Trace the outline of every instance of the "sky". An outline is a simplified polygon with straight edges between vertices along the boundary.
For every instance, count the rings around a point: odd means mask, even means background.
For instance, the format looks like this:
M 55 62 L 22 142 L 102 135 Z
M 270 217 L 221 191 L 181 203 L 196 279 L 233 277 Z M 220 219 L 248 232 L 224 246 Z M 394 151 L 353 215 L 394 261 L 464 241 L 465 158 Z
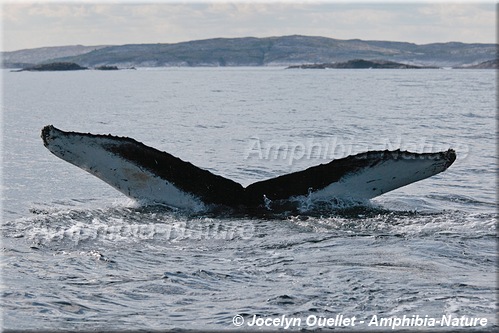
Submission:
M 3 52 L 38 47 L 72 45 L 111 45 L 153 43 L 174 43 L 184 41 L 222 37 L 266 37 L 298 34 L 303 35 L 348 39 L 403 41 L 420 44 L 455 41 L 470 43 L 496 43 L 496 4 L 491 1 L 478 3 L 474 1 L 463 2 L 419 1 L 404 3 L 399 1 L 377 2 L 326 1 L 236 1 L 231 2 L 211 1 L 163 1 L 147 2 L 142 0 L 128 1 L 43 1 L 34 2 L 7 0 L 0 0 L 2 4 L 0 16 L 2 26 L 1 43 Z

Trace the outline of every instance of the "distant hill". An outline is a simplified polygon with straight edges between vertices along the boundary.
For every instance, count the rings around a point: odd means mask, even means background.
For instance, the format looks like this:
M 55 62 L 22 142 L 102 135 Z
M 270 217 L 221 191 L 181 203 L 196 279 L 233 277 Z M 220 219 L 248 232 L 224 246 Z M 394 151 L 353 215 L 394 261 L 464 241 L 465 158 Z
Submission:
M 383 41 L 343 40 L 330 38 L 293 35 L 289 36 L 260 38 L 218 38 L 170 44 L 137 44 L 102 47 L 88 47 L 87 52 L 81 51 L 72 55 L 42 52 L 38 49 L 33 49 L 29 58 L 29 50 L 24 50 L 23 59 L 35 59 L 39 62 L 73 62 L 85 67 L 108 66 L 117 66 L 121 68 L 132 67 L 187 66 L 284 66 L 344 62 L 355 59 L 391 61 L 410 65 L 421 66 L 453 67 L 477 64 L 497 58 L 497 44 L 469 44 L 454 42 L 419 45 L 411 43 Z M 19 52 L 4 52 L 2 56 L 6 64 L 22 63 Z
M 462 68 L 479 69 L 499 69 L 499 59 L 495 59 L 493 60 L 482 62 L 481 63 L 469 66 L 462 67 Z
M 30 49 L 26 49 L 8 52 L 1 52 L 2 64 L 4 68 L 13 68 L 30 67 L 36 64 L 51 62 L 47 60 L 58 58 L 74 56 L 87 53 L 96 50 L 107 47 L 106 45 L 102 46 L 88 46 L 76 45 L 74 46 L 46 47 Z

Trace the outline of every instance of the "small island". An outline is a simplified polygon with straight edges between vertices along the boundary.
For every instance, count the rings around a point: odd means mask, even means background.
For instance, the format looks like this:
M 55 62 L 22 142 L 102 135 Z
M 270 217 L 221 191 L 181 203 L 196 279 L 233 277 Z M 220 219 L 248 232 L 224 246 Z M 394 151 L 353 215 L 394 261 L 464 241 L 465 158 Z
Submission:
M 95 70 L 118 70 L 120 69 L 116 66 L 113 66 L 103 65 L 101 66 L 95 67 Z
M 19 70 L 14 70 L 14 72 L 31 71 L 71 71 L 84 70 L 88 70 L 89 68 L 81 66 L 75 63 L 71 62 L 55 62 L 51 63 L 41 64 L 27 66 Z M 92 69 L 97 70 L 107 71 L 114 70 L 119 70 L 118 66 L 101 65 L 103 66 L 98 66 Z
M 88 68 L 87 67 L 83 67 L 75 63 L 69 62 L 53 62 L 55 63 L 42 64 L 36 65 L 29 67 L 24 68 L 20 70 L 17 70 L 17 72 L 26 71 L 68 71 L 83 70 L 87 70 Z
M 333 63 L 311 64 L 306 64 L 291 66 L 287 67 L 287 69 L 330 69 L 328 68 L 337 69 L 410 69 L 433 68 L 437 67 L 428 67 L 418 66 L 394 62 L 390 61 L 380 60 L 372 60 L 356 59 L 343 62 Z

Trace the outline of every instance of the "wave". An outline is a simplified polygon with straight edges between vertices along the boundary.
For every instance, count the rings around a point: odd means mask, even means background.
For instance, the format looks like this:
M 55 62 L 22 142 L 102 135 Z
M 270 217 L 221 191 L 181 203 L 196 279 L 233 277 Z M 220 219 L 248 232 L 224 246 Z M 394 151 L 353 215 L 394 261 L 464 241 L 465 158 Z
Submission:
M 472 213 L 452 210 L 442 211 L 393 210 L 377 204 L 339 201 L 326 203 L 316 203 L 301 211 L 272 213 L 267 211 L 264 215 L 256 216 L 244 212 L 236 213 L 232 211 L 224 210 L 207 214 L 195 214 L 156 205 L 140 205 L 127 203 L 100 209 L 62 207 L 32 207 L 30 216 L 5 222 L 2 227 L 5 238 L 24 238 L 33 248 L 60 246 L 67 248 L 77 248 L 85 244 L 104 244 L 113 247 L 128 243 L 153 242 L 161 241 L 171 243 L 214 241 L 242 241 L 257 237 L 263 237 L 272 233 L 286 233 L 299 232 L 322 233 L 325 237 L 352 236 L 368 236 L 423 237 L 439 235 L 466 237 L 470 238 L 496 236 L 496 213 Z

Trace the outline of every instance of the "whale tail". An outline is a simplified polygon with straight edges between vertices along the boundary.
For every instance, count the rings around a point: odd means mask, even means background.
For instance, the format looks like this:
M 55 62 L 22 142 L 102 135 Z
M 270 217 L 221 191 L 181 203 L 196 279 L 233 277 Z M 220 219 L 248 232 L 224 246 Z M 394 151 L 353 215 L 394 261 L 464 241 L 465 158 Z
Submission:
M 46 148 L 60 158 L 94 175 L 129 197 L 170 206 L 198 211 L 206 209 L 209 205 L 220 205 L 232 207 L 268 207 L 269 202 L 298 202 L 304 199 L 315 201 L 326 201 L 335 198 L 344 198 L 360 200 L 370 199 L 414 182 L 430 177 L 447 169 L 456 160 L 456 152 L 451 149 L 443 152 L 431 153 L 415 153 L 397 150 L 391 151 L 371 151 L 339 159 L 300 171 L 257 182 L 245 187 L 238 183 L 195 166 L 170 154 L 145 145 L 131 138 L 108 135 L 98 135 L 74 132 L 65 132 L 50 125 L 43 128 L 41 135 Z

